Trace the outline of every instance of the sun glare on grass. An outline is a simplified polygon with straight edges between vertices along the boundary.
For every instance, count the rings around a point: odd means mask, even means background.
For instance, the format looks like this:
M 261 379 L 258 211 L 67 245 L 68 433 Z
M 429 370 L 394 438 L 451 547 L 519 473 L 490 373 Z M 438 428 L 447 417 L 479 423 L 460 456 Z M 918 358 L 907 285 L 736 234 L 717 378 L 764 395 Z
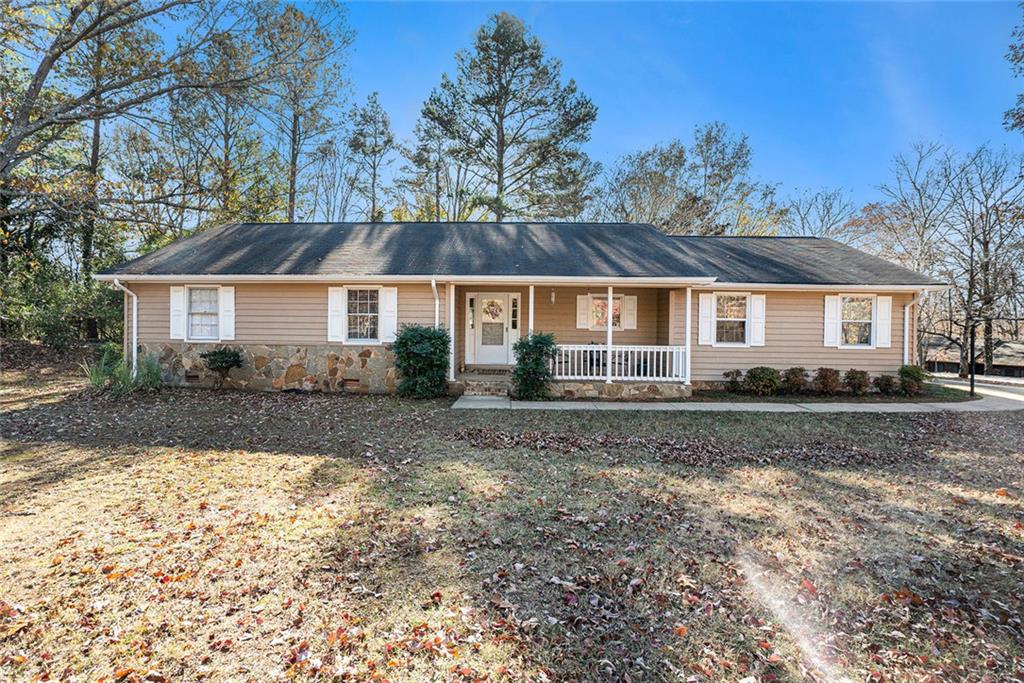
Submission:
M 828 636 L 810 620 L 805 617 L 794 603 L 791 594 L 773 581 L 770 572 L 762 566 L 748 553 L 739 553 L 736 560 L 754 597 L 763 607 L 771 612 L 775 619 L 787 632 L 799 648 L 807 664 L 817 671 L 823 680 L 833 683 L 851 683 L 851 679 L 829 661 L 818 644 Z

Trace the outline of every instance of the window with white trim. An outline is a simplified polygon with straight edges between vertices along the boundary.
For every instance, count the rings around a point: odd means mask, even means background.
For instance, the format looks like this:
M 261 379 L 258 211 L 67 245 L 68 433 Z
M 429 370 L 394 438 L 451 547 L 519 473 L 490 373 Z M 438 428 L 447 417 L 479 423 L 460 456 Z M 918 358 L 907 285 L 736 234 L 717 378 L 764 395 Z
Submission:
M 347 292 L 347 341 L 379 341 L 379 290 L 375 288 L 365 289 L 349 288 Z
M 591 295 L 590 308 L 590 330 L 606 330 L 608 319 L 608 299 L 607 295 Z M 613 295 L 612 302 L 612 330 L 622 330 L 623 295 Z
M 219 340 L 219 291 L 217 287 L 189 287 L 187 301 L 188 339 L 194 340 Z
M 872 346 L 872 328 L 874 296 L 841 296 L 840 301 L 840 344 L 845 347 Z
M 734 344 L 743 345 L 747 344 L 748 306 L 748 298 L 746 294 L 715 294 L 715 344 Z

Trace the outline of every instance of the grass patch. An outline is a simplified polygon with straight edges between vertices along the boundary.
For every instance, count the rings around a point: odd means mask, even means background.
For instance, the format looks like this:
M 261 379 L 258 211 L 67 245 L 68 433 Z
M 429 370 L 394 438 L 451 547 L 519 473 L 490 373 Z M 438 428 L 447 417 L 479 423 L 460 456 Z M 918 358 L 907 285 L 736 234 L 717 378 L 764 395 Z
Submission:
M 855 415 L 505 411 L 451 411 L 447 400 L 171 390 L 113 400 L 86 393 L 57 372 L 4 371 L 4 391 L 18 399 L 0 409 L 0 679 L 20 681 L 34 678 L 211 680 L 284 678 L 412 681 L 435 680 L 821 680 L 1012 679 L 1024 666 L 1020 573 L 1024 570 L 1024 423 L 1020 413 Z

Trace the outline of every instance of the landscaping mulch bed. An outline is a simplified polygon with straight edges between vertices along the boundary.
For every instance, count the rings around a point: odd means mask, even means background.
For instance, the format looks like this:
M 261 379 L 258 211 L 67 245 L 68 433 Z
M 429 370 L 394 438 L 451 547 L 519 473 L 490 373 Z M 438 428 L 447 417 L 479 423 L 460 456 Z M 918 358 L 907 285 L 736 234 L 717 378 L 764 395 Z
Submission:
M 1024 413 L 813 416 L 809 414 L 451 411 L 448 401 L 414 402 L 394 398 L 170 390 L 115 399 L 88 393 L 72 369 L 43 361 L 2 371 L 0 393 L 0 679 L 92 681 L 268 680 L 537 681 L 1016 680 L 1024 677 Z

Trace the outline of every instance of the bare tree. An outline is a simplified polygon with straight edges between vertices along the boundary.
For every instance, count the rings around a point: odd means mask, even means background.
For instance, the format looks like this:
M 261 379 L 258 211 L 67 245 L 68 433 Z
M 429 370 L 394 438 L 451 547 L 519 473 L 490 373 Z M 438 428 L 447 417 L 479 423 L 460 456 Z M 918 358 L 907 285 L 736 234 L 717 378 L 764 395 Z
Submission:
M 829 238 L 848 243 L 855 243 L 859 241 L 849 228 L 848 224 L 856 213 L 856 206 L 843 189 L 802 190 L 791 197 L 787 204 L 787 230 L 788 234 Z
M 668 234 L 775 234 L 783 224 L 787 208 L 777 205 L 774 186 L 752 180 L 750 176 L 751 152 L 746 136 L 734 136 L 722 122 L 712 122 L 695 128 L 690 148 L 677 139 L 622 157 L 605 175 L 599 195 L 600 213 L 608 219 L 635 222 L 649 222 Z
M 354 168 L 345 143 L 335 138 L 331 138 L 320 143 L 312 154 L 312 162 L 311 199 L 313 216 L 317 219 L 330 222 L 347 220 L 355 190 L 356 181 Z
M 945 236 L 946 273 L 957 286 L 951 290 L 957 309 L 955 326 L 958 330 L 962 372 L 967 371 L 970 327 L 977 323 L 982 326 L 984 367 L 986 374 L 992 369 L 996 319 L 1009 317 L 1024 264 L 1024 216 L 1020 208 L 1024 195 L 1024 158 L 1010 155 L 1004 151 L 997 154 L 984 146 L 949 171 L 953 181 L 951 228 Z

